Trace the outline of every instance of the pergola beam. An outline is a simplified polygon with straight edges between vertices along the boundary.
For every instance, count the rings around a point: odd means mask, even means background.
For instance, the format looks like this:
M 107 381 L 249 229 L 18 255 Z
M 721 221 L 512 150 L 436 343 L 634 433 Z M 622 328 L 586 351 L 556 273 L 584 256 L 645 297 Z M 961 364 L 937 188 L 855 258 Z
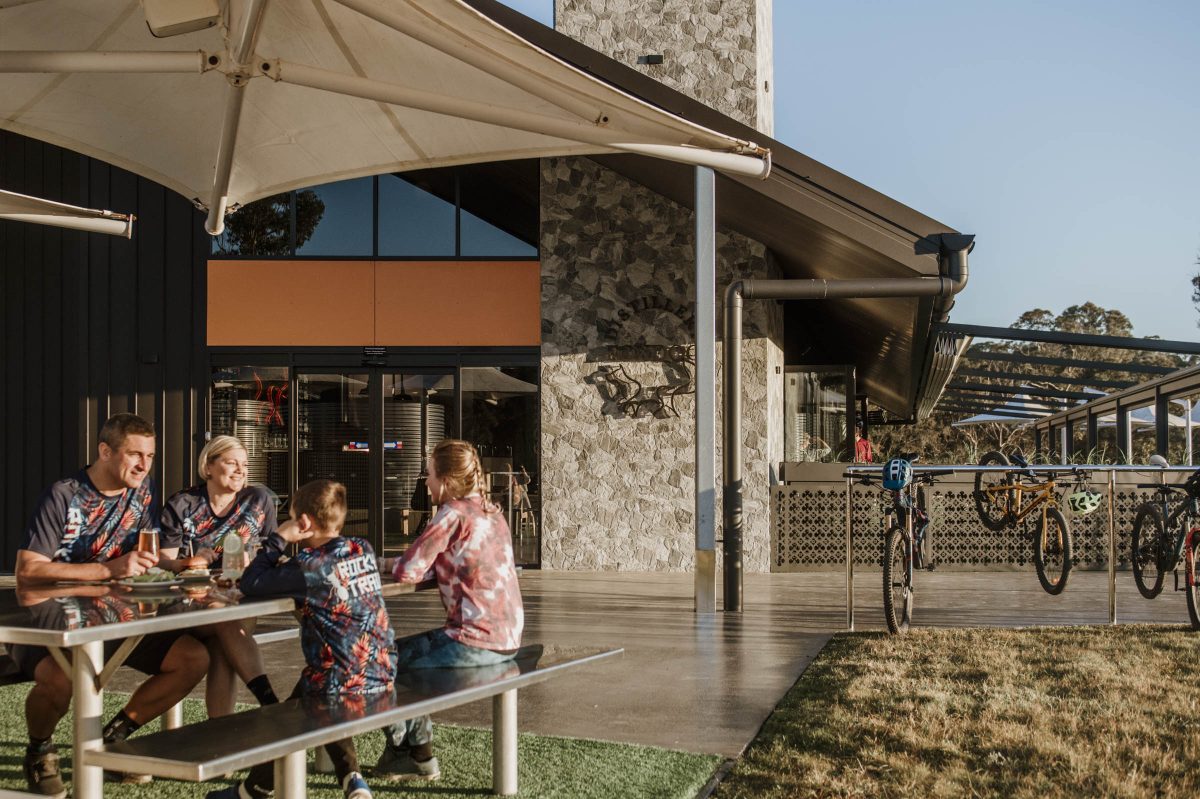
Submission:
M 968 367 L 961 367 L 955 370 L 955 375 L 960 375 L 998 379 L 1028 381 L 1039 381 L 1089 387 L 1089 386 L 1122 389 L 1136 384 L 1132 381 L 1104 380 L 1010 372 L 1000 372 Z
M 942 323 L 936 326 L 938 331 L 982 338 L 1119 349 L 1186 354 L 1200 354 L 1200 343 L 1168 340 L 1048 331 L 951 323 Z
M 998 352 L 969 349 L 962 357 L 968 360 L 983 360 L 998 361 L 1032 365 L 1042 365 L 1068 368 L 1093 369 L 1145 374 L 1164 375 L 1178 370 L 1173 367 L 1168 367 L 1149 364 L 1131 363 L 1122 363 L 1107 361 L 1090 361 L 1068 358 L 1028 355 L 1017 353 Z
M 1050 389 L 1030 386 L 1007 386 L 991 384 L 952 381 L 946 385 L 948 389 L 1007 395 L 1025 394 L 1031 396 L 1045 397 L 1080 400 L 1086 401 L 1100 398 L 1098 395 L 1075 391 Z

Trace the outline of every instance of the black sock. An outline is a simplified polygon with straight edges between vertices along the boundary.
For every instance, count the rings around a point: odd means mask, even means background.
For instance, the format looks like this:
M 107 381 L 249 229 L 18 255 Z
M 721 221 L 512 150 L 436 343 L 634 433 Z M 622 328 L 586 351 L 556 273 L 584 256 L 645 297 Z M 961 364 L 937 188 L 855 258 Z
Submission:
M 50 737 L 43 738 L 39 738 L 29 735 L 29 743 L 27 747 L 27 753 L 32 754 L 38 754 L 43 753 L 53 748 Z
M 259 702 L 261 706 L 265 706 L 278 703 L 279 701 L 274 691 L 266 674 L 262 674 L 246 682 L 247 687 L 253 694 Z
M 105 744 L 124 740 L 142 725 L 132 720 L 123 709 L 105 726 L 102 736 Z

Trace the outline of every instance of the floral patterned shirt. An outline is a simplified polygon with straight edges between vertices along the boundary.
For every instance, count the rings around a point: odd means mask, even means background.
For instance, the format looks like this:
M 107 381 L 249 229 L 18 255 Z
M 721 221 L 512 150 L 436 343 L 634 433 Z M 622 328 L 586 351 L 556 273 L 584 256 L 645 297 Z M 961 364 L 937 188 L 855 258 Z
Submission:
M 523 608 L 509 529 L 501 512 L 486 512 L 481 496 L 474 496 L 444 502 L 418 538 L 394 565 L 394 577 L 399 582 L 418 583 L 431 574 L 436 576 L 441 599 L 447 615 L 446 634 L 460 643 L 485 649 L 504 651 L 520 648 L 524 622 Z
M 246 545 L 253 539 L 260 541 L 275 531 L 277 524 L 275 501 L 264 487 L 257 485 L 244 487 L 237 495 L 231 506 L 223 516 L 217 516 L 210 505 L 207 486 L 202 484 L 177 493 L 166 502 L 162 515 L 162 549 L 180 547 L 183 554 L 192 554 L 203 548 L 211 549 L 219 559 L 223 552 L 223 542 L 227 532 L 236 531 Z
M 285 542 L 277 535 L 271 535 L 243 575 L 239 587 L 248 596 L 293 596 L 301 610 L 301 643 L 307 665 L 302 674 L 303 694 L 327 696 L 370 695 L 392 689 L 396 666 L 394 638 L 383 597 L 380 578 L 373 549 L 363 539 L 338 537 L 319 547 L 304 548 L 296 557 L 281 563 Z
M 114 559 L 136 549 L 139 532 L 144 529 L 158 530 L 158 511 L 153 499 L 153 479 L 147 476 L 139 487 L 125 490 L 114 496 L 106 496 L 95 487 L 84 469 L 73 477 L 57 481 L 49 487 L 39 500 L 20 548 L 42 554 L 55 562 L 78 563 L 102 562 Z

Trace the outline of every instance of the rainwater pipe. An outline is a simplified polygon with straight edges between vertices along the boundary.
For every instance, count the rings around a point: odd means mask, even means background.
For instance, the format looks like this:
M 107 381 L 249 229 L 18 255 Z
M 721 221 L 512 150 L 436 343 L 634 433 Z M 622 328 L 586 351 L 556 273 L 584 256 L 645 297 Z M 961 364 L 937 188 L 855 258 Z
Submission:
M 945 233 L 933 235 L 917 241 L 915 254 L 938 254 L 939 277 L 826 280 L 822 279 L 773 280 L 740 280 L 728 286 L 725 293 L 723 391 L 724 395 L 723 466 L 723 567 L 724 611 L 739 613 L 742 609 L 743 566 L 742 553 L 743 509 L 741 374 L 742 312 L 743 300 L 801 300 L 936 297 L 932 321 L 945 322 L 955 296 L 965 288 L 968 278 L 968 254 L 973 247 L 974 235 Z

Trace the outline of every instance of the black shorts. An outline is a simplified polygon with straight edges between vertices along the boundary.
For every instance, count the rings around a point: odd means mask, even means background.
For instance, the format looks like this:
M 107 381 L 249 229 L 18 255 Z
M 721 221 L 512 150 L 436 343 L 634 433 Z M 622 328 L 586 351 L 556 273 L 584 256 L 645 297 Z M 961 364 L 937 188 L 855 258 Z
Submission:
M 148 675 L 155 675 L 160 673 L 163 661 L 171 647 L 180 637 L 187 634 L 188 630 L 176 630 L 146 636 L 130 654 L 124 664 Z M 41 660 L 50 656 L 48 649 L 40 646 L 18 645 L 11 645 L 8 649 L 10 656 L 17 665 L 21 673 L 29 679 L 34 679 L 36 667 Z M 106 661 L 113 655 L 123 642 L 123 638 L 104 642 L 104 657 Z

